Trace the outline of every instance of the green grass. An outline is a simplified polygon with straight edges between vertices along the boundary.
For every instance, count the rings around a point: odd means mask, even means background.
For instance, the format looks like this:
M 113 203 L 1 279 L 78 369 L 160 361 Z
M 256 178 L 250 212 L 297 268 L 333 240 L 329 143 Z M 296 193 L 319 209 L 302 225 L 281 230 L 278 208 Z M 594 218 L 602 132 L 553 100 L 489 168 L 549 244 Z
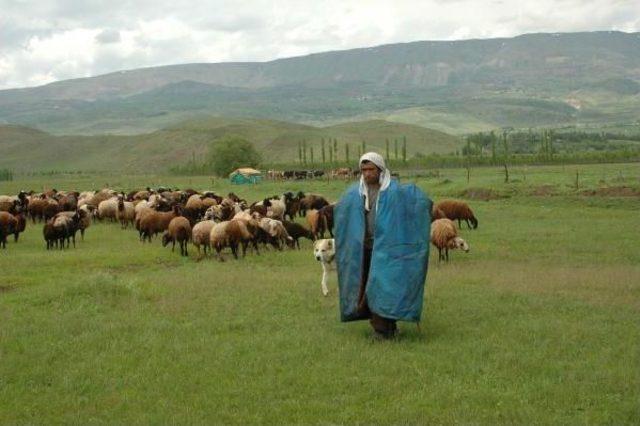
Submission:
M 257 423 L 286 424 L 297 423 L 422 424 L 426 423 L 637 424 L 640 420 L 640 264 L 637 197 L 588 197 L 570 188 L 572 173 L 566 167 L 529 167 L 526 181 L 503 185 L 498 169 L 473 169 L 469 185 L 464 170 L 441 170 L 441 177 L 416 181 L 436 199 L 457 194 L 469 187 L 488 188 L 505 197 L 486 201 L 468 199 L 481 222 L 477 231 L 461 230 L 471 246 L 470 253 L 453 252 L 450 264 L 438 264 L 432 251 L 421 328 L 402 322 L 400 339 L 395 342 L 372 342 L 368 323 L 339 323 L 335 275 L 330 281 L 330 297 L 322 297 L 319 283 L 321 268 L 311 255 L 311 244 L 306 240 L 301 251 L 268 252 L 238 261 L 195 260 L 195 249 L 187 260 L 154 242 L 143 246 L 133 230 L 123 231 L 111 224 L 93 225 L 75 250 L 46 252 L 39 225 L 29 226 L 18 244 L 10 242 L 6 251 L 0 251 L 0 424 L 97 423 Z M 76 176 L 0 183 L 0 194 L 26 187 L 90 188 L 103 181 L 126 187 L 154 182 L 213 189 L 223 193 L 231 189 L 250 199 L 288 189 L 314 189 L 335 200 L 346 185 L 341 182 L 301 182 L 232 187 L 225 182 L 199 178 L 144 176 Z M 581 166 L 585 190 L 607 185 L 640 186 L 638 165 Z M 539 184 L 557 187 L 557 196 L 536 196 L 530 194 Z

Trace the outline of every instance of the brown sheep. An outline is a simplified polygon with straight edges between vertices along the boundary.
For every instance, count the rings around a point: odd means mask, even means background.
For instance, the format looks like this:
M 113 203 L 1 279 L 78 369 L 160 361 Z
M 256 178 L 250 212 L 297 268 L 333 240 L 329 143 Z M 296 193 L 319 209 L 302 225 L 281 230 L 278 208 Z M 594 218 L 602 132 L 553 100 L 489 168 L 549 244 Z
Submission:
M 456 200 L 444 200 L 435 204 L 433 208 L 434 211 L 441 210 L 445 217 L 451 220 L 458 220 L 458 227 L 460 227 L 460 221 L 465 220 L 469 228 L 477 229 L 478 221 L 467 203 Z
M 16 218 L 11 214 L 4 211 L 0 211 L 0 246 L 6 250 L 6 246 L 7 236 L 15 233 L 18 226 L 18 222 Z
M 215 249 L 220 261 L 224 261 L 221 255 L 221 250 L 227 246 L 231 248 L 233 256 L 238 260 L 237 249 L 239 244 L 245 241 L 249 241 L 252 237 L 243 221 L 237 220 L 233 220 L 229 221 L 224 221 L 217 224 L 211 229 L 210 240 L 211 246 Z
M 299 212 L 301 216 L 305 216 L 307 211 L 307 210 L 314 209 L 318 210 L 330 203 L 322 196 L 317 194 L 309 194 L 305 195 L 303 192 L 299 192 L 298 196 L 300 200 L 300 208 Z
M 288 233 L 294 241 L 298 249 L 300 249 L 299 238 L 303 237 L 307 238 L 312 241 L 314 241 L 314 237 L 313 233 L 302 225 L 298 223 L 287 221 L 282 221 L 283 225 Z
M 180 252 L 182 256 L 188 256 L 187 246 L 191 238 L 191 226 L 189 220 L 183 216 L 179 216 L 173 218 L 170 222 L 167 229 L 163 235 L 162 242 L 163 247 L 167 246 L 171 241 L 172 245 L 172 252 L 174 252 L 176 240 L 180 246 Z
M 463 238 L 458 237 L 457 229 L 454 222 L 446 218 L 444 219 L 436 219 L 431 225 L 431 234 L 430 236 L 431 242 L 438 250 L 438 261 L 444 260 L 449 261 L 448 253 L 449 249 L 459 248 L 466 252 L 469 252 L 469 246 Z M 444 249 L 445 254 L 441 253 Z
M 307 211 L 306 216 L 306 220 L 310 230 L 315 239 L 317 239 L 318 235 L 318 227 L 319 217 L 318 210 L 312 209 Z
M 144 242 L 147 238 L 150 243 L 151 242 L 151 238 L 158 233 L 163 232 L 167 229 L 172 219 L 182 214 L 179 206 L 174 206 L 173 210 L 169 212 L 163 212 L 151 211 L 141 217 L 139 223 L 139 229 L 140 239 Z
M 334 236 L 332 231 L 333 227 L 333 213 L 335 204 L 331 204 L 321 208 L 318 212 L 317 225 L 317 232 L 323 239 L 325 231 L 328 231 L 332 239 Z
M 14 232 L 14 241 L 18 243 L 19 235 L 19 234 L 25 231 L 26 227 L 26 218 L 24 214 L 25 213 L 20 212 L 14 215 L 14 216 L 17 222 L 16 228 Z

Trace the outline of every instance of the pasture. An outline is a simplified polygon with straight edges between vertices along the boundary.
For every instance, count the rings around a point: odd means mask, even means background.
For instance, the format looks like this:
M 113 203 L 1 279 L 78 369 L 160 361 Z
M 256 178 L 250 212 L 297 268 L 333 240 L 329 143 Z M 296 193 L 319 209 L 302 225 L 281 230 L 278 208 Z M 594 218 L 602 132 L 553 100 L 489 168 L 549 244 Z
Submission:
M 461 233 L 471 246 L 469 254 L 453 251 L 450 264 L 437 263 L 437 251 L 432 248 L 421 327 L 400 322 L 400 338 L 390 342 L 373 341 L 368 323 L 339 323 L 335 274 L 329 282 L 330 296 L 322 297 L 320 289 L 321 266 L 311 256 L 311 241 L 301 240 L 302 250 L 271 251 L 221 263 L 211 258 L 197 262 L 193 246 L 187 259 L 162 247 L 157 237 L 151 245 L 139 243 L 136 231 L 105 223 L 91 226 L 76 249 L 46 252 L 40 224 L 29 224 L 19 243 L 10 242 L 0 256 L 0 424 L 115 423 L 334 424 L 517 423 L 587 423 L 638 424 L 640 420 L 640 233 L 637 228 L 640 211 L 640 165 L 514 167 L 507 185 L 499 168 L 472 169 L 469 184 L 464 169 L 440 170 L 437 176 L 411 178 L 435 200 L 451 197 L 467 200 L 480 220 L 478 230 L 469 231 L 464 224 Z M 14 193 L 21 189 L 95 189 L 106 184 L 119 190 L 160 184 L 214 190 L 225 195 L 230 189 L 249 200 L 297 189 L 318 192 L 335 201 L 348 184 L 341 181 L 266 182 L 256 186 L 234 186 L 210 177 L 74 175 L 31 178 L 0 183 L 0 194 Z

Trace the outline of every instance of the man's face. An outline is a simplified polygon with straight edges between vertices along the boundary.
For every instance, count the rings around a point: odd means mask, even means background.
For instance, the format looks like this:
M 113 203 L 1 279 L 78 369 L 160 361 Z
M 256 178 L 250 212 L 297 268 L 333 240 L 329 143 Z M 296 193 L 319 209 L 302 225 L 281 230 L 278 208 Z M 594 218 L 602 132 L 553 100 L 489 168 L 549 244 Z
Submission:
M 370 185 L 379 183 L 380 171 L 375 164 L 370 162 L 365 162 L 367 163 L 362 163 L 360 167 L 361 173 L 366 184 Z

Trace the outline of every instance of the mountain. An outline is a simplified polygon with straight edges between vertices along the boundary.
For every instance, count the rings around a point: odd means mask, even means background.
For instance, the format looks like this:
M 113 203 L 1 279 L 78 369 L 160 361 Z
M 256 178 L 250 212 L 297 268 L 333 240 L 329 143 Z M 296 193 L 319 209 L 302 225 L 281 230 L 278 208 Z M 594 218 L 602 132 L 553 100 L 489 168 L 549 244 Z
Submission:
M 212 143 L 227 135 L 236 135 L 250 140 L 263 155 L 266 162 L 294 162 L 298 160 L 298 144 L 304 140 L 310 152 L 313 146 L 315 162 L 321 161 L 321 140 L 338 139 L 338 158 L 345 159 L 345 144 L 349 144 L 351 157 L 355 160 L 358 148 L 364 140 L 368 149 L 375 149 L 384 154 L 388 138 L 392 157 L 396 139 L 400 153 L 403 137 L 407 142 L 407 155 L 410 157 L 417 153 L 448 153 L 460 148 L 461 142 L 458 138 L 441 132 L 412 125 L 377 120 L 348 123 L 326 127 L 318 127 L 265 119 L 255 119 L 208 117 L 189 121 L 154 132 L 136 135 L 57 136 L 27 127 L 11 125 L 0 125 L 0 169 L 9 168 L 16 172 L 37 171 L 114 171 L 134 174 L 167 172 L 171 167 L 184 165 L 194 158 L 201 164 L 206 156 Z M 326 160 L 329 161 L 328 146 L 326 142 Z
M 421 125 L 456 134 L 505 126 L 524 127 L 574 125 L 637 121 L 640 117 L 640 33 L 606 32 L 529 34 L 511 38 L 452 41 L 425 41 L 322 53 L 261 63 L 186 64 L 122 71 L 100 76 L 62 81 L 39 87 L 0 91 L 0 123 L 22 124 L 55 133 L 98 134 L 102 133 L 131 134 L 151 131 L 172 125 L 199 114 L 266 118 L 320 125 L 366 119 L 378 118 Z

